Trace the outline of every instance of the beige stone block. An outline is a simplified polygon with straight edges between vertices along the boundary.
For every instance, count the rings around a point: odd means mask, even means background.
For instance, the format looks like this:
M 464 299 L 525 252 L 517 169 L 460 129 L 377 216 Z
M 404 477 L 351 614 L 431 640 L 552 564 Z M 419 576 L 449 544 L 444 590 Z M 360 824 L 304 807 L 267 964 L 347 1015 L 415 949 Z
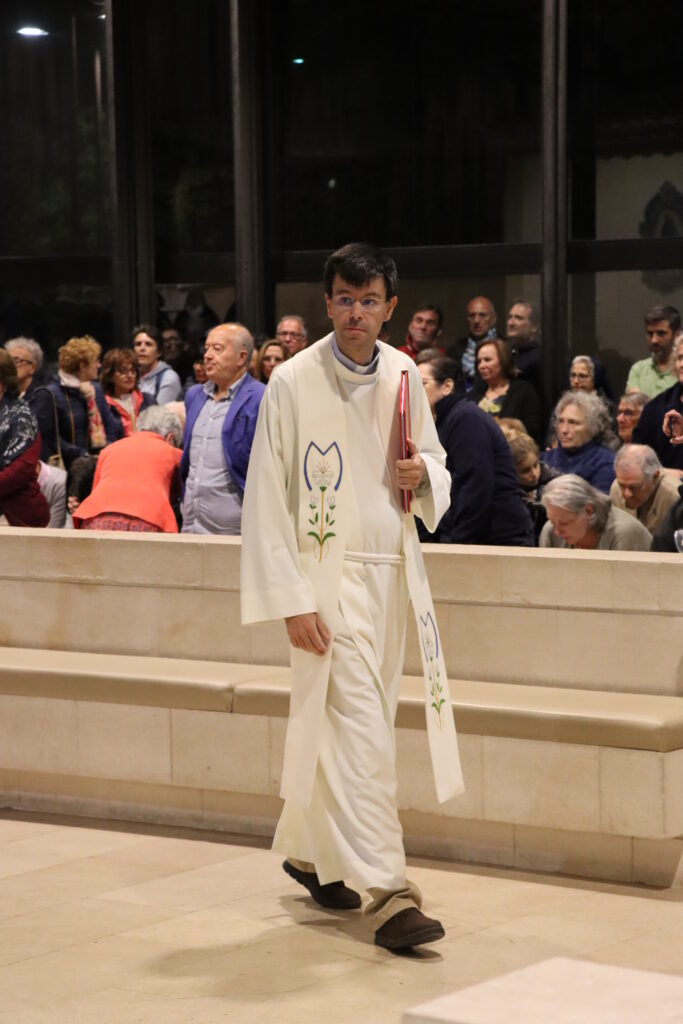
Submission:
M 202 795 L 202 827 L 220 831 L 224 831 L 252 836 L 260 836 L 269 839 L 273 836 L 283 803 L 279 797 L 254 794 L 228 792 L 224 790 L 203 790 Z
M 526 607 L 570 608 L 577 607 L 609 608 L 612 604 L 611 565 L 579 557 L 575 553 L 538 551 L 512 558 L 505 558 L 501 566 L 503 603 Z M 546 557 L 550 555 L 560 556 L 561 566 L 557 564 L 558 557 Z
M 664 837 L 664 755 L 656 752 L 613 748 L 601 748 L 599 753 L 600 775 L 601 830 L 605 832 L 633 836 Z
M 676 644 L 672 644 L 672 620 L 659 614 L 642 614 L 606 612 L 599 614 L 581 611 L 565 611 L 559 616 L 557 634 L 557 658 L 565 685 L 590 688 L 598 685 L 600 689 L 673 695 L 677 665 L 680 657 L 680 651 Z
M 400 810 L 399 815 L 404 831 L 404 843 L 407 853 L 420 856 L 435 857 L 458 861 L 506 866 L 514 864 L 514 826 L 504 823 L 451 818 L 413 810 Z
M 165 608 L 156 587 L 132 587 L 124 589 L 118 586 L 75 584 L 68 585 L 63 596 L 65 604 L 61 611 L 61 622 L 71 649 L 84 651 L 147 655 L 158 653 L 156 640 L 158 619 Z M 61 648 L 62 644 L 48 642 L 40 646 Z
M 683 886 L 683 839 L 655 839 L 633 838 L 633 882 L 666 888 Z
M 423 545 L 426 570 L 434 603 L 467 603 L 472 602 L 497 603 L 501 600 L 501 550 L 481 547 L 474 548 L 462 545 L 449 546 L 446 550 L 443 545 Z
M 258 664 L 267 665 L 290 666 L 290 647 L 284 621 L 274 621 L 241 627 L 242 641 L 248 652 L 245 660 Z
M 69 589 L 67 585 L 22 579 L 4 579 L 2 585 L 3 613 L 0 617 L 0 645 L 11 647 L 40 647 L 60 649 L 74 649 L 77 645 L 77 636 L 70 628 L 65 605 L 68 601 Z M 3 560 L 5 538 L 3 537 Z
M 171 784 L 170 709 L 86 702 L 78 702 L 78 773 L 99 778 L 108 778 L 159 784 Z
M 573 875 L 627 882 L 632 881 L 632 840 L 625 836 L 618 836 L 516 825 L 514 829 L 515 849 L 514 864 L 518 868 L 564 875 Z
M 664 831 L 668 837 L 683 836 L 683 750 L 677 750 L 663 755 L 664 771 Z
M 237 537 L 202 537 L 201 542 L 201 571 L 203 588 L 224 592 L 240 593 L 240 571 L 241 539 Z
M 269 723 L 266 717 L 212 712 L 173 710 L 171 714 L 172 756 L 172 777 L 175 784 L 207 789 L 225 789 L 230 791 L 263 794 L 270 793 L 269 762 Z
M 609 565 L 613 582 L 613 596 L 608 606 L 613 610 L 642 612 L 644 611 L 660 611 L 659 569 L 646 562 L 635 561 L 630 558 L 624 561 L 614 560 Z
M 0 766 L 4 768 L 44 772 L 73 773 L 77 771 L 77 715 L 75 702 L 42 698 L 28 698 L 12 695 L 0 695 Z
M 402 809 L 423 811 L 449 817 L 478 819 L 482 817 L 482 759 L 483 737 L 460 734 L 458 741 L 462 769 L 466 788 L 465 792 L 442 804 L 437 799 L 426 730 L 398 729 L 396 733 L 397 749 L 398 806 Z
M 676 554 L 657 554 L 656 569 L 658 584 L 658 606 L 662 612 L 676 616 L 679 620 L 683 614 L 683 579 L 680 569 L 680 556 Z M 680 635 L 680 629 L 678 633 L 672 632 L 672 635 Z
M 462 606 L 452 605 L 449 610 L 448 636 L 443 641 L 448 673 L 454 678 L 477 679 L 491 681 L 551 684 L 556 680 L 560 671 L 556 641 L 559 620 L 564 613 L 552 610 L 486 606 Z
M 598 774 L 598 748 L 583 745 L 492 737 L 484 737 L 483 760 L 483 812 L 486 820 L 580 831 L 595 832 L 600 831 L 600 812 Z
M 166 657 L 197 658 L 219 661 L 252 662 L 244 630 L 240 627 L 239 596 L 234 593 L 218 593 L 214 591 L 176 591 L 164 591 L 164 607 L 160 610 L 158 632 L 158 653 Z

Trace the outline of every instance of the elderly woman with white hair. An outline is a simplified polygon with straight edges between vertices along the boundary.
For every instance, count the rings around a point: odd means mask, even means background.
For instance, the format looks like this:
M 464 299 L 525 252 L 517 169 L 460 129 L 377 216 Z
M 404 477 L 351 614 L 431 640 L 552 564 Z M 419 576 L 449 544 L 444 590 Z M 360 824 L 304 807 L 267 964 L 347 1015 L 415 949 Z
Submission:
M 28 404 L 37 422 L 41 437 L 41 458 L 44 462 L 55 451 L 56 445 L 55 437 L 57 412 L 51 393 L 37 378 L 43 364 L 44 355 L 41 347 L 34 339 L 22 336 L 18 336 L 5 342 L 4 348 L 8 352 L 16 367 L 19 394 Z
M 543 452 L 541 457 L 543 462 L 563 474 L 574 474 L 581 477 L 599 490 L 607 494 L 615 477 L 614 468 L 614 453 L 597 440 L 602 428 L 604 411 L 603 403 L 597 395 L 570 391 L 561 397 L 554 410 L 553 419 L 557 435 L 557 447 Z
M 81 529 L 144 532 L 179 532 L 173 504 L 180 496 L 179 462 L 181 457 L 182 429 L 178 416 L 163 406 L 151 406 L 141 412 L 135 433 L 106 447 L 99 456 L 91 494 L 81 503 L 73 514 L 74 526 Z
M 629 550 L 650 551 L 652 540 L 650 533 L 640 522 L 625 511 L 615 508 L 609 498 L 576 474 L 567 474 L 551 480 L 546 486 L 541 499 L 548 519 L 540 534 L 539 547 L 611 550 Z

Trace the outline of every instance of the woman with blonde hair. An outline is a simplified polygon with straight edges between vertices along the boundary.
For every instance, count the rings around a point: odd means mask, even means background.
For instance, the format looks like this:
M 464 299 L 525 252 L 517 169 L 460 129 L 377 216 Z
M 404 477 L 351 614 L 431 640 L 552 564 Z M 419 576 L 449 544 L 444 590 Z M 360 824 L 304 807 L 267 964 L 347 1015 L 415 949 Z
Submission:
M 58 372 L 48 385 L 55 399 L 59 432 L 59 445 L 67 469 L 75 458 L 89 454 L 96 454 L 109 443 L 123 436 L 122 426 L 114 420 L 100 386 L 96 382 L 100 367 L 101 345 L 90 336 L 72 338 L 58 350 Z M 57 438 L 50 437 L 51 455 L 57 451 Z
M 289 353 L 283 343 L 276 339 L 269 339 L 264 342 L 258 351 L 256 366 L 254 375 L 257 380 L 265 384 L 269 382 L 272 373 L 275 368 L 289 357 Z

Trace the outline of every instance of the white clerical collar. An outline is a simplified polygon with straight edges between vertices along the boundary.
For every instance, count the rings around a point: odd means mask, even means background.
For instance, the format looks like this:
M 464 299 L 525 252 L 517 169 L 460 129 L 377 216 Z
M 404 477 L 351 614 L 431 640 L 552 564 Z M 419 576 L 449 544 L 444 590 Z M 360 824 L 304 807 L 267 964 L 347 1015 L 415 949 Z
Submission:
M 379 347 L 375 344 L 373 352 L 373 357 L 370 363 L 366 365 L 357 364 L 343 353 L 339 347 L 336 338 L 336 333 L 332 334 L 332 347 L 335 358 L 344 366 L 353 372 L 364 375 L 375 373 L 377 369 L 380 353 Z

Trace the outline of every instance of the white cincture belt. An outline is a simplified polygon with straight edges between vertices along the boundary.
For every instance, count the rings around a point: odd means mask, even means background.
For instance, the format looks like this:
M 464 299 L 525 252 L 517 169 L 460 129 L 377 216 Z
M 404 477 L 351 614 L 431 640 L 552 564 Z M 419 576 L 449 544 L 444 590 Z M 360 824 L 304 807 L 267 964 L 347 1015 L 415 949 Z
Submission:
M 384 564 L 397 565 L 402 564 L 405 560 L 404 554 L 393 554 L 358 552 L 346 550 L 344 554 L 344 560 L 352 562 L 375 564 Z

